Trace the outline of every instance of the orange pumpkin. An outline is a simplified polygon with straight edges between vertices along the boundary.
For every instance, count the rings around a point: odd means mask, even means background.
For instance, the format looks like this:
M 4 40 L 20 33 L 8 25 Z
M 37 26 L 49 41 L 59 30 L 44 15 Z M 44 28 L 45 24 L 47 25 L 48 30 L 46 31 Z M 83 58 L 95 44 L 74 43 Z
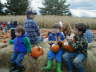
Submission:
M 66 45 L 68 44 L 64 45 L 63 45 L 64 49 L 70 52 L 75 52 L 73 51 L 77 50 L 70 45 Z M 63 44 L 66 42 L 68 41 L 66 40 L 65 39 Z
M 60 48 L 61 47 L 57 44 L 53 44 L 51 48 L 52 51 L 54 52 L 58 52 Z
M 40 47 L 36 46 L 32 48 L 31 56 L 34 58 L 37 58 L 43 55 L 44 53 L 43 49 Z
M 2 40 L 3 43 L 7 43 L 7 41 L 6 40 Z

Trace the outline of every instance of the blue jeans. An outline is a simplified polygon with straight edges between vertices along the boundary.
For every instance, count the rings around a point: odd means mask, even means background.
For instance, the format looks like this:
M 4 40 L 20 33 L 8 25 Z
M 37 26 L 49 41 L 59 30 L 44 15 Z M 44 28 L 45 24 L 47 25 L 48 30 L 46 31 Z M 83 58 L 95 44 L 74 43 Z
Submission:
M 64 50 L 60 49 L 62 50 L 60 50 L 56 53 L 55 53 L 51 50 L 49 50 L 48 55 L 48 60 L 52 60 L 56 58 L 57 63 L 58 62 L 62 62 L 62 57 L 64 53 Z
M 84 54 L 80 53 L 81 54 L 75 53 L 70 53 L 68 52 L 64 54 L 63 57 L 68 69 L 68 72 L 72 72 L 73 70 L 74 65 L 79 71 L 80 72 L 85 72 L 84 69 L 83 64 L 82 64 L 84 60 L 86 57 Z
M 16 65 L 20 66 L 22 61 L 23 61 L 25 54 L 26 53 L 18 53 L 14 52 L 11 59 L 11 62 L 16 64 Z

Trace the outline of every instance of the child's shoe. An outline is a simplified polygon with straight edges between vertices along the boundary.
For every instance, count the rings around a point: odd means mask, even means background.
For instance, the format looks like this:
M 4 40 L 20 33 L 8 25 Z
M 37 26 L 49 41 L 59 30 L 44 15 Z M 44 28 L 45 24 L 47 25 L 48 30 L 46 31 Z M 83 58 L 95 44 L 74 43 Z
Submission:
M 42 69 L 42 70 L 46 70 L 50 71 L 52 67 L 53 61 L 52 60 L 48 60 L 48 62 L 47 66 Z
M 62 72 L 61 67 L 62 64 L 57 62 L 56 67 L 56 72 Z
M 8 72 L 12 72 L 16 70 L 16 64 L 15 63 L 11 63 L 10 66 L 10 71 Z

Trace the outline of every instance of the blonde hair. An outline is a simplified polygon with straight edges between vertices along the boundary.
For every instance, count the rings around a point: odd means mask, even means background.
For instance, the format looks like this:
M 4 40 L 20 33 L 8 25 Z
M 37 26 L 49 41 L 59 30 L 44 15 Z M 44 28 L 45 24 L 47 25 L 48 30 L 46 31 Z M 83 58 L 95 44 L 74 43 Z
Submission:
M 70 35 L 71 33 L 71 29 L 68 23 L 66 23 L 63 25 L 63 29 L 62 30 L 65 35 Z

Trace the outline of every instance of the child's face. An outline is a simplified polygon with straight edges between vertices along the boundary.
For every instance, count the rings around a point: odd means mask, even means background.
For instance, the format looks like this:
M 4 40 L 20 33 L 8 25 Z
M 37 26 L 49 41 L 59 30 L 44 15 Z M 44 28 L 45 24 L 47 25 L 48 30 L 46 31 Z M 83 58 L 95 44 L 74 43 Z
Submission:
M 31 18 L 34 19 L 35 15 L 30 15 Z
M 17 37 L 22 35 L 22 33 L 20 32 L 15 32 L 15 33 Z
M 53 33 L 57 33 L 61 31 L 60 30 L 56 28 L 53 28 L 52 31 Z
M 75 34 L 77 35 L 81 35 L 83 33 L 77 29 L 75 29 Z

